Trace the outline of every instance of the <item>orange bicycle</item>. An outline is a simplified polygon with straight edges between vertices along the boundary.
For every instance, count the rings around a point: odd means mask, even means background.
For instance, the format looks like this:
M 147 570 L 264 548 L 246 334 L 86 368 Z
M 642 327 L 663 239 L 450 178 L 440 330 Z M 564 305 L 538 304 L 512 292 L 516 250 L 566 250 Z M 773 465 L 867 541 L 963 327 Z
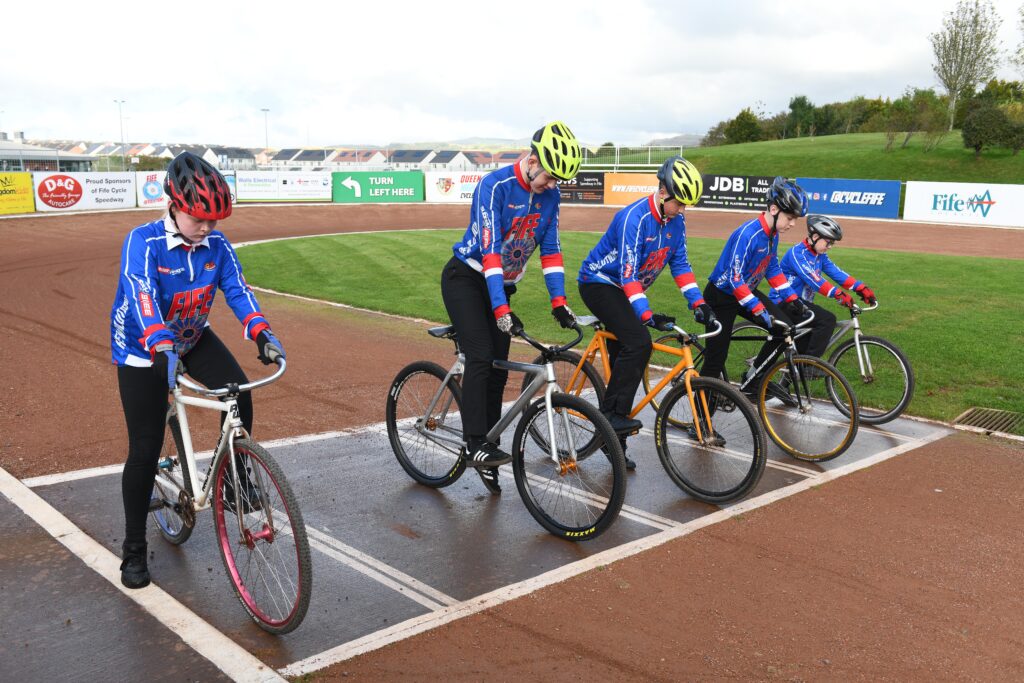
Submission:
M 716 331 L 694 336 L 674 325 L 676 345 L 653 344 L 659 358 L 674 357 L 679 360 L 634 407 L 629 417 L 634 417 L 666 387 L 673 385 L 658 405 L 654 429 L 656 448 L 663 466 L 674 483 L 694 498 L 711 503 L 720 504 L 742 498 L 758 483 L 766 463 L 767 437 L 752 405 L 735 387 L 719 379 L 702 377 L 695 371 L 690 346 L 705 338 L 720 334 L 720 324 Z M 562 352 L 553 358 L 556 380 L 563 391 L 601 405 L 611 373 L 607 342 L 616 339 L 595 316 L 577 317 L 578 324 L 592 326 L 596 332 L 582 355 L 571 351 Z

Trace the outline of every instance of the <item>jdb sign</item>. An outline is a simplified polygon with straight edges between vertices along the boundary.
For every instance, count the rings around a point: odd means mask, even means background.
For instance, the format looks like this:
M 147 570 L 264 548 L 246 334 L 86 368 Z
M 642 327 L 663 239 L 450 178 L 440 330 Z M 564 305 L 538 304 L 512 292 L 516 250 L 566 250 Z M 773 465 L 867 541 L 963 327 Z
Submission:
M 707 208 L 727 208 L 764 209 L 766 202 L 767 192 L 773 178 L 762 176 L 740 176 L 703 174 L 704 190 L 700 200 L 697 206 Z
M 419 202 L 424 200 L 424 175 L 422 171 L 397 171 L 393 172 L 333 172 L 332 193 L 332 201 L 338 203 L 370 203 Z
M 900 192 L 901 186 L 900 181 L 805 178 L 797 178 L 796 181 L 808 195 L 810 212 L 831 215 L 859 216 L 885 218 L 898 218 Z
M 562 203 L 579 204 L 604 204 L 605 174 L 596 172 L 580 172 L 572 180 L 560 182 L 558 186 Z
M 982 225 L 1024 227 L 1024 186 L 1018 185 L 971 183 L 940 183 L 911 181 L 907 183 L 907 188 L 903 219 L 933 222 L 977 224 Z

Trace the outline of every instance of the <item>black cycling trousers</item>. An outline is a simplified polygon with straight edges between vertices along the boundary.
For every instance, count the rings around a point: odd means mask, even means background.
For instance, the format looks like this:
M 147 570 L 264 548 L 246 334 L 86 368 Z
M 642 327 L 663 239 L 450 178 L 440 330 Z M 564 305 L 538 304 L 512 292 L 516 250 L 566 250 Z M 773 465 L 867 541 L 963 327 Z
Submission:
M 169 403 L 166 377 L 158 376 L 151 367 L 118 366 L 117 370 L 120 395 L 128 433 L 128 454 L 122 477 L 122 493 L 125 516 L 125 544 L 140 544 L 146 541 L 146 518 L 157 466 L 164 439 L 165 421 Z M 228 349 L 210 329 L 206 327 L 197 345 L 182 358 L 189 375 L 208 387 L 217 387 L 233 382 L 241 384 L 248 381 L 244 373 Z M 251 434 L 253 418 L 252 400 L 250 393 L 243 393 L 238 397 L 239 413 L 245 427 Z
M 652 343 L 648 327 L 639 320 L 625 293 L 619 288 L 612 285 L 597 283 L 579 283 L 579 290 L 582 300 L 590 310 L 604 325 L 607 330 L 615 335 L 618 341 L 607 340 L 609 360 L 612 371 L 601 408 L 605 411 L 629 416 L 633 408 L 636 392 L 652 352 Z
M 714 312 L 716 318 L 722 325 L 721 333 L 705 340 L 704 362 L 699 372 L 702 376 L 719 377 L 723 369 L 729 352 L 731 336 L 737 314 L 763 327 L 764 323 L 760 316 L 753 315 L 746 307 L 740 304 L 733 294 L 725 292 L 709 282 L 704 291 L 704 299 Z M 756 289 L 752 293 L 763 303 L 771 317 L 790 325 L 790 318 L 763 293 Z M 777 351 L 784 341 L 780 339 L 763 343 L 755 361 L 755 366 L 759 365 Z M 749 353 L 750 342 L 739 342 L 744 348 L 743 353 Z M 737 377 L 731 381 L 741 382 L 742 378 Z
M 484 276 L 454 257 L 442 269 L 441 282 L 442 297 L 450 319 L 457 333 L 459 345 L 466 358 L 462 386 L 462 411 L 464 439 L 482 439 L 500 418 L 502 399 L 509 372 L 493 368 L 492 360 L 508 360 L 511 338 L 497 328 L 489 293 Z M 506 288 L 506 295 L 510 296 L 515 288 Z
M 830 311 L 816 304 L 804 302 L 806 306 L 813 311 L 815 317 L 811 324 L 811 332 L 800 337 L 797 341 L 797 348 L 800 353 L 820 357 L 824 354 L 837 322 L 836 316 Z

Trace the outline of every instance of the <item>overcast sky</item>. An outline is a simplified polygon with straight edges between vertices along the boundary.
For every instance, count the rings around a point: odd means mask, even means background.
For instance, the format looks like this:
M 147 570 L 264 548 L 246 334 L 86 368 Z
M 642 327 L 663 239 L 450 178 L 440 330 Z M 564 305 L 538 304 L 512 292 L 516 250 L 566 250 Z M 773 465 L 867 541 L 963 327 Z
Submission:
M 633 144 L 680 133 L 700 133 L 748 105 L 770 113 L 785 110 L 792 95 L 805 94 L 818 105 L 859 95 L 896 97 L 908 86 L 935 87 L 929 34 L 940 29 L 943 15 L 955 6 L 954 0 L 823 2 L 609 0 L 506 2 L 471 0 L 302 3 L 253 1 L 103 2 L 6 2 L 2 15 L 4 65 L 0 69 L 0 131 L 24 130 L 28 138 L 119 140 L 118 100 L 123 100 L 124 132 L 129 141 L 217 143 L 231 145 L 283 147 L 451 140 L 471 137 L 524 138 L 546 120 L 563 118 L 584 142 Z M 1017 11 L 1024 0 L 995 0 L 1005 49 L 1014 49 L 1021 41 Z M 998 76 L 1018 80 L 1022 75 L 1005 65 Z

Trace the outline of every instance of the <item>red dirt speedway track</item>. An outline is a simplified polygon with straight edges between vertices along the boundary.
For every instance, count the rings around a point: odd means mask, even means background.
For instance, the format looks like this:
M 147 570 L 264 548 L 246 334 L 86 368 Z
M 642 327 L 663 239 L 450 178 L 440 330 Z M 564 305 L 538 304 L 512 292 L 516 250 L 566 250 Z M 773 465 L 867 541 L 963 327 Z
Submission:
M 639 450 L 626 501 L 634 512 L 592 543 L 571 544 L 549 537 L 527 514 L 508 475 L 502 497 L 489 496 L 472 473 L 442 492 L 418 487 L 401 471 L 380 431 L 387 388 L 400 367 L 421 357 L 450 365 L 450 346 L 425 336 L 423 323 L 261 294 L 262 306 L 287 349 L 290 369 L 281 381 L 256 393 L 256 437 L 278 457 L 302 503 L 306 524 L 326 541 L 314 548 L 314 591 L 307 621 L 288 637 L 267 636 L 249 621 L 233 596 L 215 549 L 209 516 L 200 517 L 193 541 L 176 549 L 149 534 L 154 586 L 140 591 L 120 590 L 117 555 L 123 528 L 119 474 L 127 440 L 109 350 L 109 318 L 123 236 L 158 213 L 134 212 L 0 219 L 0 389 L 0 680 L 271 680 L 308 674 L 312 680 L 701 680 L 714 679 L 845 680 L 1024 680 L 1024 498 L 1022 445 L 907 420 L 888 432 L 858 435 L 874 452 L 808 470 L 780 460 L 747 501 L 722 510 L 687 499 L 667 481 L 652 451 Z M 234 242 L 349 231 L 463 227 L 466 206 L 334 206 L 241 207 L 220 227 Z M 844 220 L 845 245 L 915 252 L 991 255 L 1024 260 L 1024 231 Z M 265 373 L 223 302 L 210 320 L 252 378 Z M 744 219 L 743 213 L 694 211 L 687 214 L 689 235 L 723 238 Z M 564 230 L 603 230 L 615 209 L 565 207 L 561 219 Z M 212 444 L 212 424 L 193 434 L 201 450 Z

